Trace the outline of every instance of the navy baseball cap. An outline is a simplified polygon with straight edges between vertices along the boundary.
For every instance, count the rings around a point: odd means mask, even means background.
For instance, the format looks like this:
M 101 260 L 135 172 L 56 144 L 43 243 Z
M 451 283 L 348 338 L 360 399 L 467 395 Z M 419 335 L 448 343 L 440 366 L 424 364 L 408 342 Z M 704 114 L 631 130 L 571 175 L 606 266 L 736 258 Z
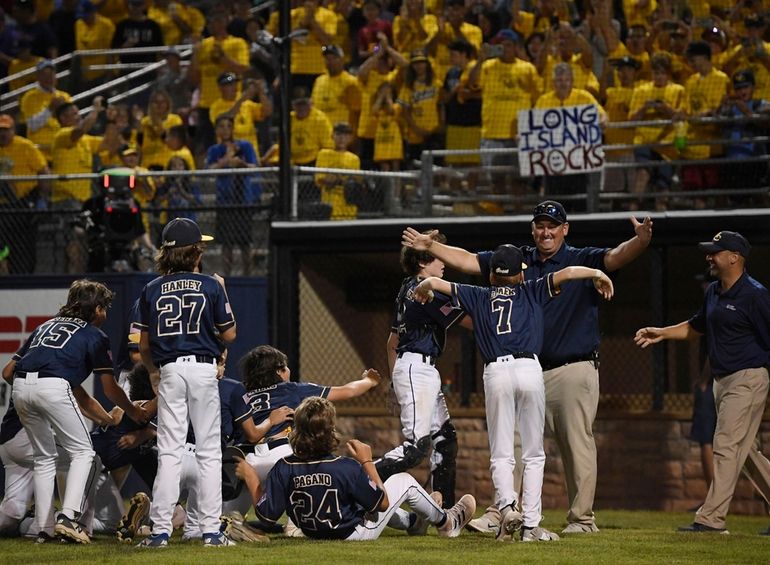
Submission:
M 239 80 L 236 74 L 229 72 L 224 73 L 220 74 L 217 80 L 217 84 L 222 85 L 234 84 Z
M 552 220 L 558 224 L 562 224 L 567 222 L 567 217 L 566 212 L 562 204 L 556 201 L 548 200 L 537 205 L 533 211 L 533 222 L 543 218 Z
M 734 74 L 732 78 L 733 84 L 733 89 L 739 89 L 755 85 L 755 79 L 753 71 L 750 69 L 746 69 L 738 71 Z
M 505 41 L 510 41 L 516 43 L 520 42 L 520 37 L 514 30 L 510 29 L 502 29 L 493 37 L 492 43 L 496 44 Z
M 213 237 L 206 235 L 202 235 L 199 226 L 192 220 L 185 218 L 176 218 L 167 224 L 164 228 L 162 234 L 162 247 L 172 248 L 183 247 L 202 242 L 212 241 Z
M 728 231 L 721 231 L 714 236 L 711 241 L 698 243 L 698 249 L 707 253 L 717 253 L 721 251 L 728 251 L 737 252 L 745 258 L 749 256 L 751 247 L 747 239 L 738 232 Z
M 528 267 L 523 261 L 523 254 L 519 248 L 510 244 L 502 244 L 494 252 L 490 261 L 490 269 L 493 274 L 505 276 L 515 276 Z

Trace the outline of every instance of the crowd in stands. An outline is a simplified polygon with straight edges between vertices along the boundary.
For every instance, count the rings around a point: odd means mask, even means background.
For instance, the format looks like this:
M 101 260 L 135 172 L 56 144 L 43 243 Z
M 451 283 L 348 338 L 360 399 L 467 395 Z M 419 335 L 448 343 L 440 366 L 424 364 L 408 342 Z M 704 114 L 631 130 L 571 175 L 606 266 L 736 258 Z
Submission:
M 308 31 L 291 42 L 291 160 L 295 165 L 392 170 L 418 168 L 423 150 L 516 148 L 518 110 L 589 103 L 600 106 L 606 144 L 622 146 L 607 152 L 607 160 L 628 163 L 628 167 L 606 169 L 606 190 L 639 194 L 627 204 L 631 209 L 650 204 L 641 198 L 646 192 L 664 193 L 677 181 L 684 190 L 731 186 L 756 187 L 766 184 L 767 164 L 760 160 L 719 166 L 702 161 L 713 157 L 738 158 L 765 156 L 765 143 L 746 140 L 765 131 L 762 119 L 717 125 L 696 120 L 715 116 L 739 118 L 767 113 L 770 94 L 769 6 L 759 0 L 724 1 L 622 0 L 291 0 L 291 29 Z M 68 173 L 89 172 L 126 164 L 126 157 L 149 170 L 210 167 L 274 165 L 278 162 L 277 137 L 280 56 L 269 35 L 279 35 L 279 4 L 244 0 L 174 2 L 167 0 L 0 0 L 0 75 L 14 77 L 5 90 L 26 89 L 18 99 L 18 110 L 0 118 L 0 130 L 12 123 L 17 143 L 31 141 L 35 157 L 18 157 L 0 132 L 0 171 L 17 175 L 24 171 Z M 549 178 L 542 183 L 516 177 L 516 158 L 510 154 L 455 154 L 435 162 L 452 166 L 510 166 L 514 175 L 479 175 L 478 184 L 489 183 L 497 192 L 539 190 L 541 194 L 585 193 L 586 178 Z M 93 190 L 89 181 L 3 184 L 0 205 L 79 210 Z M 71 96 L 157 61 L 164 63 L 154 76 L 125 80 L 105 97 L 153 81 L 129 100 L 94 108 L 81 118 Z M 317 196 L 331 207 L 331 218 L 356 217 L 344 175 L 317 175 Z M 170 194 L 162 178 L 140 199 L 143 206 L 194 205 L 201 195 L 187 183 Z M 80 58 L 60 91 L 53 59 L 70 51 L 114 48 L 130 50 L 117 56 L 94 54 Z M 235 205 L 259 201 L 261 191 L 249 181 L 237 183 L 237 195 L 222 181 L 216 183 L 216 202 Z M 224 116 L 231 124 L 231 142 L 222 137 L 217 125 Z M 694 163 L 675 169 L 669 162 L 684 159 Z M 156 52 L 133 52 L 136 47 L 157 47 Z M 212 158 L 223 144 L 228 146 L 222 157 Z M 656 205 L 665 210 L 667 198 L 657 198 Z M 696 206 L 707 206 L 706 198 L 696 198 Z

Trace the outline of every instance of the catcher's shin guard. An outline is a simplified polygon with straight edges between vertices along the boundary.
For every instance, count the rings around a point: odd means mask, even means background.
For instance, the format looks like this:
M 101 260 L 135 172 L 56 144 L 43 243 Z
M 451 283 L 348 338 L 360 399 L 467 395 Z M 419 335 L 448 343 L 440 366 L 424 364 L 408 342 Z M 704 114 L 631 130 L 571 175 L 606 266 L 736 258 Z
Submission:
M 414 444 L 407 441 L 401 446 L 403 455 L 399 458 L 382 457 L 375 464 L 378 474 L 383 482 L 393 475 L 400 472 L 404 472 L 420 464 L 427 455 L 429 451 L 431 441 L 429 436 L 422 437 Z
M 439 430 L 432 437 L 434 449 L 432 459 L 432 489 L 443 494 L 443 508 L 451 508 L 455 503 L 456 459 L 458 449 L 456 429 L 450 420 L 447 420 Z

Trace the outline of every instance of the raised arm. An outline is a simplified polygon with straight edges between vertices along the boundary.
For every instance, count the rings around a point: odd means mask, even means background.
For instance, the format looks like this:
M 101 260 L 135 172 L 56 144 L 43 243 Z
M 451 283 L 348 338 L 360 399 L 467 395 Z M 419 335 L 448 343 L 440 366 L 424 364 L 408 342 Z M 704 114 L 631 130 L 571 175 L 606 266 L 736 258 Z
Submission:
M 652 227 L 653 223 L 650 217 L 646 217 L 642 223 L 638 222 L 635 217 L 631 217 L 630 219 L 635 231 L 635 236 L 612 249 L 605 254 L 604 261 L 605 269 L 609 272 L 616 271 L 629 263 L 641 255 L 649 245 L 652 235 Z
M 412 228 L 406 228 L 402 233 L 402 245 L 413 248 L 419 251 L 427 251 L 435 257 L 441 260 L 447 265 L 453 268 L 469 274 L 481 274 L 476 254 L 461 248 L 450 246 L 437 242 L 433 238 L 437 230 L 427 234 L 423 234 Z
M 434 291 L 437 291 L 447 295 L 451 295 L 451 283 L 438 277 L 429 277 L 425 279 L 415 288 L 414 293 L 415 300 L 423 304 L 432 301 L 434 297 Z
M 370 368 L 364 371 L 360 379 L 353 381 L 341 386 L 336 386 L 332 387 L 328 395 L 328 400 L 334 402 L 342 400 L 346 400 L 360 396 L 378 385 L 381 381 L 381 377 L 378 371 Z
M 614 290 L 613 284 L 607 275 L 600 270 L 581 266 L 570 266 L 554 273 L 553 280 L 554 285 L 558 287 L 565 282 L 573 280 L 588 279 L 592 279 L 594 285 L 596 289 L 606 300 L 610 300 L 613 296 Z
M 665 327 L 646 327 L 638 330 L 634 338 L 635 343 L 641 347 L 644 348 L 664 340 L 687 340 L 694 339 L 702 335 L 692 327 L 689 322 L 685 321 L 678 324 Z
M 356 439 L 350 439 L 346 445 L 349 455 L 361 464 L 363 469 L 369 477 L 373 483 L 377 485 L 383 492 L 383 497 L 377 510 L 382 511 L 387 510 L 390 504 L 388 499 L 387 492 L 375 466 L 373 462 L 371 447 L 368 445 Z

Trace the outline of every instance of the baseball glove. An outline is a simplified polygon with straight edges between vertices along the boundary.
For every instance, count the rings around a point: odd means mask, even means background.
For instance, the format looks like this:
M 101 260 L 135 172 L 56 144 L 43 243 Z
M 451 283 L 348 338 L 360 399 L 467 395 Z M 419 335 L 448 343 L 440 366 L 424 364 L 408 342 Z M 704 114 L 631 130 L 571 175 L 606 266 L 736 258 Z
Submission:
M 240 494 L 244 485 L 243 481 L 236 476 L 235 470 L 238 463 L 238 459 L 245 459 L 246 455 L 243 450 L 236 446 L 226 446 L 222 453 L 222 497 L 223 501 L 228 501 L 237 498 Z

